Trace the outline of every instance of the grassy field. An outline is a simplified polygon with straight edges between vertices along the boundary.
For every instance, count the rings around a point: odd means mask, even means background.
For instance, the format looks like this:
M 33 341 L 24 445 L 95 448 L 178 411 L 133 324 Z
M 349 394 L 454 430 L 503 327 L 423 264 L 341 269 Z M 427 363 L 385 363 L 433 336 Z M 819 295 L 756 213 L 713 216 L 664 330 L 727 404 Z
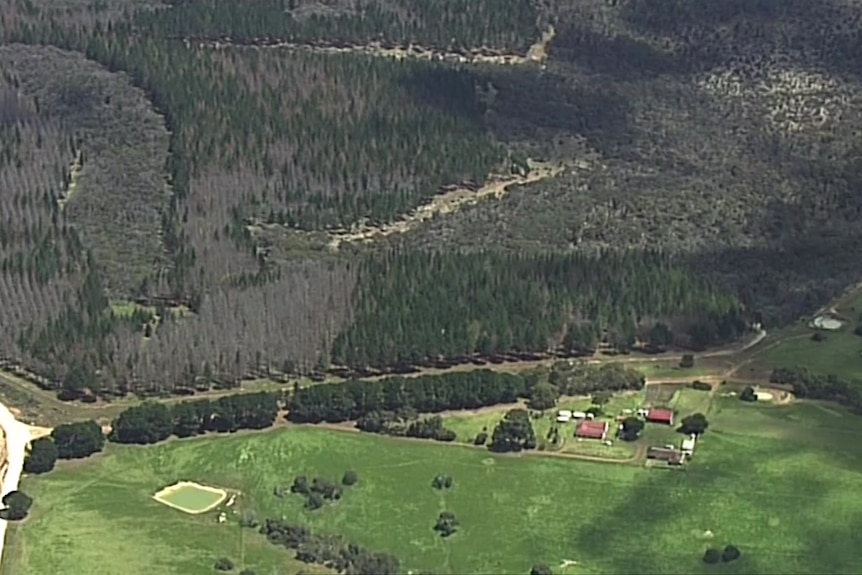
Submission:
M 686 472 L 651 471 L 637 466 L 586 463 L 556 458 L 493 456 L 483 450 L 308 428 L 180 441 L 149 448 L 115 447 L 95 460 L 61 467 L 42 479 L 25 478 L 23 488 L 36 498 L 30 520 L 12 531 L 2 573 L 15 575 L 149 573 L 210 574 L 216 557 L 226 556 L 258 573 L 295 573 L 300 567 L 252 531 L 241 531 L 234 520 L 219 525 L 211 513 L 196 517 L 172 510 L 151 499 L 153 491 L 180 478 L 242 490 L 237 507 L 256 510 L 259 516 L 283 516 L 319 530 L 343 534 L 351 541 L 400 556 L 404 571 L 425 569 L 440 573 L 526 573 L 533 563 L 547 562 L 559 573 L 858 573 L 857 550 L 862 542 L 862 501 L 855 495 L 862 486 L 862 449 L 857 442 L 839 440 L 857 431 L 860 419 L 833 407 L 811 404 L 783 407 L 748 405 L 722 397 L 709 410 L 711 426 Z M 301 497 L 278 499 L 271 492 L 300 474 L 338 479 L 347 467 L 357 470 L 360 480 L 337 505 L 314 512 L 303 511 Z M 699 560 L 706 546 L 739 545 L 744 555 L 738 563 L 707 569 Z M 462 524 L 458 533 L 446 541 L 430 529 L 442 509 L 454 511 Z M 443 493 L 431 489 L 430 480 L 441 471 L 455 477 L 454 490 Z M 576 567 L 558 568 L 566 560 L 579 562 Z
M 805 366 L 815 373 L 832 374 L 849 380 L 862 380 L 862 338 L 853 333 L 862 312 L 862 292 L 853 291 L 836 305 L 837 315 L 846 323 L 838 330 L 830 331 L 811 328 L 800 326 L 788 330 L 787 336 L 776 344 L 765 348 L 755 356 L 750 367 L 740 373 L 741 375 L 761 377 L 766 376 L 776 367 L 794 367 Z M 820 342 L 811 338 L 815 333 L 819 333 L 826 338 Z

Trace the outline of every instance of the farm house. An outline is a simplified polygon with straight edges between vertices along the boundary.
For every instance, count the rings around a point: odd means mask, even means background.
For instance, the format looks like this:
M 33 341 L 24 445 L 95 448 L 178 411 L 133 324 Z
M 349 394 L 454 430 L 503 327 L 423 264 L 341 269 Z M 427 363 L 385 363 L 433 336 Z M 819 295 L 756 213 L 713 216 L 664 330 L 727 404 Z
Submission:
M 608 422 L 600 422 L 585 420 L 580 423 L 576 432 L 576 437 L 591 439 L 605 440 L 608 432 L 609 426 Z
M 659 423 L 672 426 L 674 421 L 674 411 L 667 409 L 652 408 L 647 412 L 646 417 L 647 421 L 655 423 Z

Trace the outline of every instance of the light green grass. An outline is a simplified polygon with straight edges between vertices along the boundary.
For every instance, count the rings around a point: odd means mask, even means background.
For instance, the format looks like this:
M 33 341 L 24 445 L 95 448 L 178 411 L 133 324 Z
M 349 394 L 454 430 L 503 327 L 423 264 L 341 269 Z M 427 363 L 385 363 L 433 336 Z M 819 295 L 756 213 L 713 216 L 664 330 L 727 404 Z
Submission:
M 696 360 L 695 366 L 691 368 L 679 368 L 679 360 L 660 360 L 652 361 L 648 360 L 625 363 L 626 367 L 640 371 L 648 379 L 665 379 L 688 378 L 695 379 L 702 377 L 719 376 L 731 367 L 729 362 L 715 359 L 706 358 Z
M 199 488 L 193 485 L 184 485 L 168 493 L 162 494 L 158 494 L 157 499 L 180 508 L 189 512 L 194 513 L 207 509 L 224 499 L 224 495 L 204 489 Z
M 862 337 L 852 334 L 856 324 L 849 324 L 834 332 L 822 331 L 827 340 L 819 342 L 813 341 L 810 336 L 815 330 L 800 336 L 788 339 L 773 347 L 766 349 L 757 357 L 756 362 L 764 369 L 770 370 L 777 367 L 806 367 L 814 373 L 832 374 L 845 379 L 862 381 Z
M 227 556 L 260 574 L 296 572 L 285 551 L 233 523 L 218 525 L 210 514 L 195 517 L 178 513 L 151 499 L 153 491 L 180 478 L 242 490 L 237 506 L 256 509 L 259 516 L 283 516 L 318 530 L 344 534 L 350 541 L 401 557 L 403 571 L 432 570 L 436 573 L 527 573 L 533 564 L 543 562 L 556 567 L 566 559 L 580 562 L 569 573 L 762 573 L 857 573 L 862 521 L 862 447 L 854 438 L 862 420 L 841 410 L 811 405 L 767 407 L 722 397 L 708 413 L 711 425 L 687 471 L 675 472 L 624 465 L 586 463 L 557 458 L 495 456 L 474 448 L 307 428 L 179 441 L 148 448 L 117 448 L 93 461 L 64 466 L 42 478 L 25 478 L 22 488 L 36 498 L 30 520 L 10 533 L 3 574 L 210 574 L 216 557 Z M 347 468 L 357 470 L 359 481 L 338 504 L 311 513 L 303 510 L 301 497 L 277 498 L 271 494 L 275 485 L 289 485 L 295 475 L 322 476 L 337 480 Z M 743 558 L 735 564 L 708 568 L 699 560 L 706 546 L 732 543 L 742 548 Z M 462 523 L 458 533 L 445 541 L 431 530 L 440 510 L 452 510 Z M 429 483 L 440 472 L 454 476 L 453 490 L 439 493 Z

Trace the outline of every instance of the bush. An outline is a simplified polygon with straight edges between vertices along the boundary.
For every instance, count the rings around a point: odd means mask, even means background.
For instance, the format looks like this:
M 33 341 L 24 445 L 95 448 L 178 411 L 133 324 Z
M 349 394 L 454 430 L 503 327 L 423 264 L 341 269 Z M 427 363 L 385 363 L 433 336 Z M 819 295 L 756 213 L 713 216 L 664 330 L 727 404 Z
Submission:
M 703 562 L 709 564 L 716 564 L 721 560 L 722 554 L 718 549 L 714 548 L 708 548 L 704 554 L 703 558 Z
M 553 575 L 551 569 L 548 565 L 542 564 L 537 564 L 532 567 L 530 571 L 530 575 Z
M 824 333 L 820 332 L 816 332 L 811 336 L 811 340 L 815 342 L 822 342 L 827 340 L 827 336 Z
M 243 513 L 239 524 L 243 527 L 252 528 L 257 528 L 260 524 L 258 520 L 254 511 L 247 511 Z
M 686 354 L 682 356 L 679 367 L 688 369 L 694 367 L 694 356 L 691 354 Z
M 432 486 L 436 489 L 440 490 L 445 489 L 450 489 L 453 485 L 454 482 L 452 477 L 447 475 L 439 474 L 432 480 Z
M 216 561 L 214 566 L 216 570 L 221 571 L 231 571 L 235 568 L 233 561 L 225 557 L 221 557 Z
M 256 575 L 256 573 L 254 570 L 250 569 L 247 568 L 247 569 L 242 570 L 239 575 Z
M 709 383 L 697 380 L 692 382 L 691 387 L 696 390 L 707 391 L 711 391 L 712 387 Z
M 487 432 L 482 432 L 478 433 L 473 441 L 474 445 L 483 445 L 487 444 L 488 436 Z
M 53 440 L 47 437 L 43 437 L 33 441 L 31 449 L 24 465 L 24 472 L 32 474 L 39 474 L 49 472 L 54 468 L 58 455 L 58 450 Z
M 101 451 L 104 447 L 105 441 L 101 426 L 94 421 L 88 421 L 59 425 L 53 429 L 51 435 L 58 452 L 58 459 L 73 459 L 84 458 Z
M 22 491 L 14 490 L 2 497 L 2 502 L 5 508 L 0 511 L 0 518 L 9 521 L 15 521 L 25 519 L 33 502 L 32 498 Z
M 747 402 L 757 402 L 757 397 L 756 392 L 752 386 L 748 386 L 743 389 L 739 396 L 739 400 Z
M 861 323 L 857 325 L 854 330 L 854 334 L 858 336 L 862 336 L 862 323 Z
M 720 559 L 724 562 L 731 562 L 737 559 L 741 556 L 741 552 L 736 546 L 732 545 L 727 545 L 724 550 Z
M 352 470 L 349 470 L 344 473 L 342 480 L 342 484 L 346 486 L 351 486 L 356 484 L 358 480 L 358 476 L 356 472 Z

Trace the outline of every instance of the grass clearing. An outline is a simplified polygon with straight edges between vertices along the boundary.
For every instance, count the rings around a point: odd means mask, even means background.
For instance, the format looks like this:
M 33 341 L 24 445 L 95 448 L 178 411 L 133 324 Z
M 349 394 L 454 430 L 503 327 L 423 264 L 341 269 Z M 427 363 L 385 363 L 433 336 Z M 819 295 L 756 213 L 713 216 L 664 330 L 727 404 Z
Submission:
M 525 573 L 536 562 L 558 567 L 566 561 L 579 562 L 559 572 L 584 573 L 857 573 L 862 501 L 855 495 L 862 486 L 862 445 L 838 439 L 856 431 L 861 420 L 845 412 L 841 417 L 808 404 L 775 407 L 719 398 L 710 411 L 711 426 L 686 471 L 674 473 L 626 465 L 597 464 L 550 457 L 494 456 L 479 449 L 309 428 L 290 428 L 267 433 L 183 440 L 146 448 L 114 446 L 98 459 L 59 468 L 45 477 L 25 479 L 22 488 L 36 498 L 31 518 L 12 530 L 2 573 L 75 575 L 129 573 L 210 574 L 216 557 L 230 556 L 239 566 L 263 573 L 295 573 L 299 568 L 282 549 L 271 545 L 253 530 L 240 530 L 234 514 L 221 526 L 209 515 L 178 514 L 152 499 L 153 490 L 182 476 L 243 491 L 236 508 L 256 510 L 259 517 L 284 517 L 323 532 L 338 533 L 373 550 L 392 552 L 402 560 L 403 571 L 432 570 L 437 573 Z M 276 498 L 272 492 L 275 485 L 288 485 L 297 474 L 337 479 L 349 467 L 360 477 L 339 503 L 312 513 L 303 509 L 301 497 Z M 709 570 L 699 560 L 706 546 L 739 545 L 744 555 L 738 563 Z M 458 534 L 444 541 L 430 529 L 441 508 L 455 512 L 461 524 Z M 430 480 L 440 472 L 454 476 L 455 488 L 441 494 L 430 487 Z
M 755 364 L 763 371 L 770 371 L 778 367 L 794 367 L 805 366 L 813 372 L 823 374 L 833 374 L 844 379 L 859 380 L 862 372 L 862 337 L 853 334 L 856 323 L 847 323 L 838 330 L 832 331 L 811 329 L 804 335 L 787 339 L 774 346 L 764 350 L 755 360 Z M 816 333 L 822 334 L 824 340 L 816 341 L 811 337 Z

